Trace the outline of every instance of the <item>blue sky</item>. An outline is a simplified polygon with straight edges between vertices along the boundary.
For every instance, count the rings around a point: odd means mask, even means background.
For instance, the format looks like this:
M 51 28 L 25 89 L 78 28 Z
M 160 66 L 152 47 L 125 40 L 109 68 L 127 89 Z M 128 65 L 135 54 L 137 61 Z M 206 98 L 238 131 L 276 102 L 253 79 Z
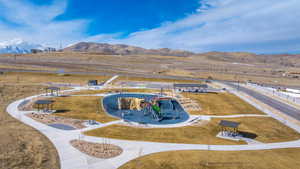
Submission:
M 85 0 L 83 4 L 81 0 L 74 0 L 70 1 L 65 13 L 55 19 L 68 20 L 74 18 L 90 19 L 91 21 L 87 33 L 90 35 L 96 35 L 102 33 L 111 33 L 122 32 L 125 36 L 133 32 L 139 31 L 147 29 L 152 29 L 159 26 L 163 23 L 167 21 L 175 21 L 183 18 L 196 11 L 199 6 L 198 0 L 127 0 Z
M 162 48 L 166 47 L 176 49 L 188 50 L 196 52 L 221 51 L 243 51 L 261 53 L 293 53 L 300 52 L 300 0 L 287 0 L 283 1 L 273 0 L 253 0 L 249 1 L 243 0 L 84 0 L 0 0 L 0 42 L 17 38 L 36 43 L 57 47 L 61 42 L 64 46 L 82 41 L 128 44 L 148 48 Z

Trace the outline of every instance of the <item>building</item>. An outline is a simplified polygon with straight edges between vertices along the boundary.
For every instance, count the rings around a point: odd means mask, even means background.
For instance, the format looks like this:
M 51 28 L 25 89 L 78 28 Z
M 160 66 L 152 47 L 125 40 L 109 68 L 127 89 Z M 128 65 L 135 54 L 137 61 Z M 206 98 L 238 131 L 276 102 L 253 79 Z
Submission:
M 98 85 L 98 81 L 96 80 L 89 80 L 88 82 L 88 86 L 97 86 Z
M 56 52 L 56 48 L 48 47 L 44 49 L 44 52 L 48 53 L 52 52 Z
M 40 53 L 44 52 L 42 51 L 44 50 L 36 49 L 31 49 L 31 53 L 35 54 Z
M 173 86 L 175 91 L 180 92 L 198 92 L 203 93 L 208 92 L 208 85 L 206 84 L 174 84 Z

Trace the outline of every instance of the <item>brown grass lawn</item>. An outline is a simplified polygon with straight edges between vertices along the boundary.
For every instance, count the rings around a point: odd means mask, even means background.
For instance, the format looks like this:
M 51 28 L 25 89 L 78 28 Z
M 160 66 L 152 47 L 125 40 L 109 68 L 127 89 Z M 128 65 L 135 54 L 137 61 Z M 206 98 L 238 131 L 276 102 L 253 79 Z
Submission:
M 215 137 L 219 131 L 218 124 L 221 119 L 214 119 L 204 124 L 197 126 L 189 126 L 177 128 L 138 128 L 126 126 L 118 125 L 114 125 L 106 127 L 93 130 L 86 132 L 87 135 L 120 139 L 133 140 L 160 142 L 180 143 L 199 144 L 229 144 L 245 144 L 242 142 L 238 142 L 226 140 Z M 257 118 L 251 117 L 245 118 L 236 118 L 228 119 L 234 121 L 241 122 L 240 131 L 249 133 L 254 134 L 258 137 L 254 138 L 259 141 L 268 143 L 273 142 L 289 141 L 293 140 L 300 139 L 300 134 L 289 128 L 285 126 L 276 120 L 270 117 L 261 117 Z
M 298 169 L 300 165 L 300 148 L 296 148 L 292 149 L 280 149 L 270 150 L 248 151 L 196 151 L 198 150 L 190 151 L 172 151 L 152 154 L 141 157 L 134 160 L 130 161 L 119 168 L 120 169 L 133 169 L 137 168 L 150 169 Z
M 0 139 L 0 169 L 31 169 L 35 168 L 44 169 L 59 169 L 59 161 L 57 152 L 55 148 L 49 140 L 43 135 L 36 130 L 11 117 L 5 110 L 6 106 L 10 103 L 16 100 L 32 95 L 39 93 L 43 90 L 43 86 L 15 85 L 5 85 L 2 83 L 0 83 Z
M 108 80 L 111 77 L 107 76 L 103 76 L 87 75 L 63 75 L 47 73 L 21 73 L 10 72 L 2 74 L 0 77 L 0 83 L 8 83 L 25 84 L 23 83 L 30 84 L 39 84 L 52 82 L 53 83 L 71 83 L 84 85 L 87 84 L 88 80 L 98 80 L 99 82 Z
M 239 122 L 241 123 L 239 127 L 239 131 L 246 132 L 254 134 L 258 135 L 255 139 L 255 140 L 266 143 L 280 142 L 289 141 L 300 139 L 300 134 L 298 133 L 294 130 L 286 126 L 280 122 L 273 118 L 269 117 L 247 117 L 243 118 L 231 118 L 227 119 L 227 120 Z M 220 119 L 213 119 L 212 121 L 217 124 L 220 120 Z
M 212 93 L 202 94 L 186 93 L 182 93 L 184 97 L 190 98 L 193 100 L 197 101 L 200 106 L 203 109 L 200 111 L 195 111 L 189 112 L 190 114 L 197 115 L 223 115 L 244 114 L 264 114 L 264 113 L 244 101 L 238 97 L 232 94 L 228 93 Z
M 199 144 L 219 144 L 221 145 L 226 144 L 230 145 L 241 144 L 246 144 L 243 142 L 238 142 L 221 139 L 214 136 L 218 133 L 217 127 L 212 124 L 208 124 L 201 127 L 191 126 L 187 127 L 175 128 L 154 128 L 150 129 L 144 128 L 138 128 L 119 125 L 114 125 L 102 128 L 89 131 L 84 134 L 88 135 L 93 136 L 113 138 L 117 139 L 134 140 L 146 141 L 159 142 L 180 143 Z
M 161 90 L 153 89 L 132 89 L 129 88 L 125 89 L 111 89 L 95 90 L 86 90 L 70 93 L 73 95 L 81 95 L 94 94 L 109 93 L 120 92 L 120 91 L 124 92 L 141 93 L 159 93 L 160 91 Z M 168 90 L 164 90 L 165 93 Z
M 74 96 L 70 97 L 58 97 L 54 98 L 55 102 L 53 107 L 54 109 L 59 111 L 61 113 L 55 113 L 55 115 L 59 116 L 72 118 L 86 120 L 95 120 L 104 123 L 112 121 L 117 120 L 116 118 L 110 116 L 105 112 L 104 111 L 102 107 L 102 97 L 90 96 Z

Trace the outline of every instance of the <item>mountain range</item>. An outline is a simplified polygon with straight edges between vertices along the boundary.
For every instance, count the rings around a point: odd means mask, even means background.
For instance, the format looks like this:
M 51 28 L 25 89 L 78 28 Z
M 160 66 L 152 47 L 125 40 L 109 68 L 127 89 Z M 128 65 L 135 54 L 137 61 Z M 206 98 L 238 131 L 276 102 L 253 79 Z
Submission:
M 68 53 L 73 52 L 91 53 L 95 54 L 112 55 L 149 55 L 172 56 L 186 57 L 191 56 L 204 56 L 214 60 L 225 61 L 249 62 L 249 63 L 258 61 L 264 63 L 272 61 L 281 62 L 285 65 L 294 65 L 294 61 L 293 58 L 300 57 L 300 55 L 292 54 L 294 55 L 286 54 L 279 54 L 273 55 L 271 54 L 265 55 L 243 52 L 217 52 L 197 53 L 181 50 L 173 50 L 168 48 L 154 49 L 147 49 L 140 47 L 133 46 L 121 44 L 96 43 L 90 42 L 80 42 L 73 45 L 71 45 L 59 51 Z M 42 45 L 30 43 L 25 41 L 21 39 L 12 39 L 14 40 L 4 42 L 0 42 L 0 54 L 3 53 L 24 54 L 31 53 L 31 49 L 35 49 L 46 50 L 47 48 Z
M 167 48 L 155 49 L 147 49 L 139 47 L 126 45 L 122 44 L 115 44 L 115 45 L 104 43 L 103 43 L 81 42 L 76 44 L 75 44 L 68 47 L 63 50 L 65 52 L 80 52 L 95 53 L 111 55 L 138 55 L 136 54 L 143 55 L 160 55 L 165 56 L 163 55 L 176 56 L 187 56 L 194 55 L 194 53 L 192 52 L 180 50 L 172 50 Z
M 37 49 L 44 50 L 42 49 L 46 48 L 39 44 L 35 44 L 27 42 L 21 39 L 15 39 L 8 41 L 0 42 L 0 53 L 7 53 L 18 54 L 22 54 L 31 53 L 31 49 Z

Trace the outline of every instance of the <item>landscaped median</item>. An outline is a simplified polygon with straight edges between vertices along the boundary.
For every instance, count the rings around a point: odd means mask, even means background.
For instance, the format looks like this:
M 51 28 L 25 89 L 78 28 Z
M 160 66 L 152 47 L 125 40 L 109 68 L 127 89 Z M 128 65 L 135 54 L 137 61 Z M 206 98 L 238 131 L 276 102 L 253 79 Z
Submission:
M 267 150 L 245 151 L 178 151 L 173 151 L 157 153 L 144 156 L 133 160 L 128 162 L 118 169 L 133 169 L 137 168 L 150 169 L 179 169 L 183 168 L 192 169 L 252 169 L 298 169 L 300 164 L 299 160 L 300 158 L 300 148 L 294 148 L 292 149 L 283 149 Z
M 227 140 L 216 137 L 220 130 L 218 124 L 222 119 L 213 119 L 210 121 L 201 121 L 198 125 L 181 127 L 175 128 L 142 128 L 120 125 L 114 125 L 96 129 L 94 130 L 88 131 L 84 134 L 91 136 L 112 138 L 116 139 L 135 140 L 144 141 L 161 142 L 176 143 L 199 144 L 224 145 L 247 144 L 242 141 L 235 141 Z M 265 143 L 289 141 L 300 139 L 300 134 L 293 130 L 287 127 L 276 120 L 270 117 L 244 117 L 242 118 L 231 118 L 228 120 L 239 122 L 241 123 L 239 131 L 244 133 L 256 140 Z

